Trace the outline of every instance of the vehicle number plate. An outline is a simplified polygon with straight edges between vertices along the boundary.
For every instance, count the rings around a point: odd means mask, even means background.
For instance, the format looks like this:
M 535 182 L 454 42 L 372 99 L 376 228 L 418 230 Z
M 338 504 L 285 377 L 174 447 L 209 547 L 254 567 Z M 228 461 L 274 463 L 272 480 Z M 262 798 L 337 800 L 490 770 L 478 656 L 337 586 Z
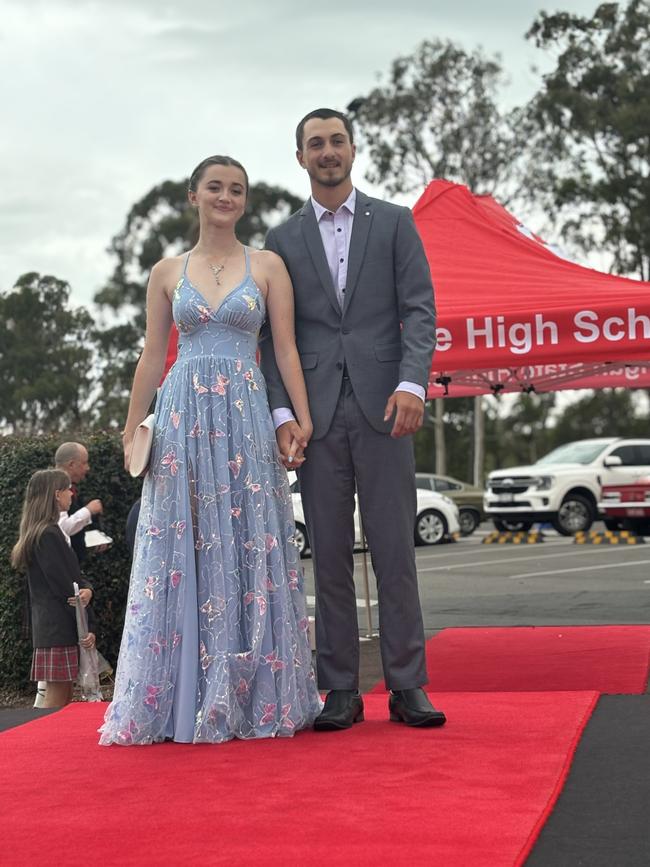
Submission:
M 626 508 L 626 514 L 631 517 L 644 517 L 645 513 L 644 509 L 640 508 Z
M 510 504 L 514 502 L 514 497 L 510 494 L 497 494 L 496 497 L 497 502 L 501 504 Z

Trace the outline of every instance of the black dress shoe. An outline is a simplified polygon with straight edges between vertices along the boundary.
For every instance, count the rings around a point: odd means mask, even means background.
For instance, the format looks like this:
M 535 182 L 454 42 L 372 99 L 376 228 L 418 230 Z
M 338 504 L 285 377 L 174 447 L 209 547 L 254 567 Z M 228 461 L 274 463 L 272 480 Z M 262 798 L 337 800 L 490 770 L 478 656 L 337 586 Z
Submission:
M 353 724 L 364 720 L 364 708 L 361 696 L 357 690 L 331 690 L 326 697 L 324 709 L 316 719 L 313 726 L 316 731 L 326 731 L 350 728 Z
M 435 709 L 424 692 L 421 688 L 416 688 L 391 692 L 389 699 L 389 708 L 390 720 L 404 723 L 410 726 L 419 727 L 432 727 L 445 725 L 446 717 L 444 713 Z

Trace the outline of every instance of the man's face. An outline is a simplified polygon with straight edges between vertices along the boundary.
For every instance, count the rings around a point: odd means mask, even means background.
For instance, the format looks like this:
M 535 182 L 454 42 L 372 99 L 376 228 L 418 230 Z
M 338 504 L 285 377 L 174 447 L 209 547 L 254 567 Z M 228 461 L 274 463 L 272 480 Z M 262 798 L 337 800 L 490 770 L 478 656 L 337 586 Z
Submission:
M 81 448 L 78 453 L 78 457 L 70 461 L 65 468 L 69 475 L 72 483 L 77 484 L 83 480 L 90 469 L 89 464 L 88 452 L 85 448 Z
M 335 187 L 347 180 L 350 175 L 356 152 L 343 123 L 339 118 L 311 118 L 304 125 L 302 150 L 297 150 L 297 158 L 300 164 L 308 173 L 312 181 L 327 187 Z

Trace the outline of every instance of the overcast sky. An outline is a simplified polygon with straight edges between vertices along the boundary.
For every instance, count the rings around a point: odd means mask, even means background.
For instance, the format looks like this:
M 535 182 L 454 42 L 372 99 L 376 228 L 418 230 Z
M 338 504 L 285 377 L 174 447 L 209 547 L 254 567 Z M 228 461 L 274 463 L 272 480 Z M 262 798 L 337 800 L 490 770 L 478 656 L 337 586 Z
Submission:
M 224 3 L 219 0 L 0 0 L 0 103 L 3 112 L 0 139 L 0 289 L 9 289 L 20 274 L 34 270 L 70 281 L 75 303 L 88 303 L 110 273 L 111 262 L 105 251 L 111 237 L 120 230 L 130 206 L 161 180 L 184 178 L 204 156 L 217 152 L 230 154 L 245 163 L 252 181 L 275 183 L 307 197 L 306 177 L 294 160 L 293 130 L 301 115 L 322 104 L 343 110 L 352 98 L 367 92 L 398 55 L 410 54 L 423 38 L 451 38 L 470 50 L 480 44 L 489 53 L 499 52 L 511 81 L 505 98 L 509 105 L 526 101 L 534 92 L 540 79 L 531 66 L 545 67 L 545 56 L 523 37 L 540 9 L 569 11 L 592 16 L 598 0 L 496 0 L 492 4 L 481 0 L 359 0 L 341 4 L 258 0 Z M 354 176 L 359 186 L 374 192 L 363 177 L 361 157 Z

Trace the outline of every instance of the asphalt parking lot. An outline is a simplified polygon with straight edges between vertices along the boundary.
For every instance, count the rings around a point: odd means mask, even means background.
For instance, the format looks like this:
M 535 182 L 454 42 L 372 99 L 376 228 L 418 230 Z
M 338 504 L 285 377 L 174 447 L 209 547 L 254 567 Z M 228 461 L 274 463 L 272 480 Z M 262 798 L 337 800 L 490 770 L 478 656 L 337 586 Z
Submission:
M 626 624 L 650 622 L 650 538 L 638 545 L 579 545 L 551 530 L 544 531 L 545 541 L 537 545 L 483 544 L 483 539 L 492 529 L 491 524 L 483 524 L 473 535 L 453 543 L 416 548 L 421 603 L 427 637 L 445 627 L 480 625 L 543 625 Z M 361 636 L 367 632 L 363 574 L 363 555 L 355 554 L 355 575 Z M 312 614 L 314 587 L 311 558 L 303 559 L 307 600 Z M 374 629 L 377 624 L 376 588 L 371 559 L 367 557 Z M 604 529 L 599 523 L 593 529 Z

